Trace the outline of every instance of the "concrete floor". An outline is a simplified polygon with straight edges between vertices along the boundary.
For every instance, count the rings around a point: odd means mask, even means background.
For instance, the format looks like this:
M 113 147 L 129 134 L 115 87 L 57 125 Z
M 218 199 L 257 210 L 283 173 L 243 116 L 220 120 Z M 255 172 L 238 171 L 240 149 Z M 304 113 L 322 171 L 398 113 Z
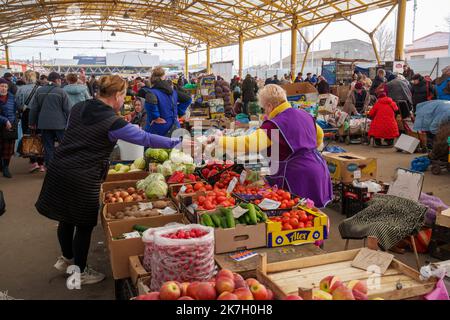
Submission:
M 56 234 L 56 223 L 41 216 L 35 211 L 34 204 L 39 194 L 44 175 L 40 173 L 31 175 L 27 173 L 28 163 L 23 159 L 12 159 L 12 169 L 13 179 L 5 179 L 0 176 L 0 189 L 4 192 L 7 204 L 7 211 L 0 219 L 0 292 L 7 291 L 10 296 L 21 299 L 114 299 L 114 281 L 112 277 L 104 236 L 100 223 L 94 231 L 89 259 L 89 263 L 95 269 L 106 274 L 108 279 L 99 284 L 84 287 L 80 290 L 68 290 L 65 285 L 66 276 L 57 272 L 53 265 L 60 254 Z M 355 153 L 378 158 L 378 179 L 385 181 L 390 181 L 397 167 L 409 167 L 410 162 L 416 155 L 400 154 L 391 149 L 375 149 L 367 146 L 355 145 L 348 146 L 342 145 L 347 150 Z M 432 192 L 450 205 L 450 175 L 445 172 L 440 176 L 435 176 L 427 171 L 424 186 L 423 192 Z M 340 237 L 337 227 L 344 217 L 333 208 L 325 209 L 330 218 L 331 224 L 330 239 L 325 242 L 325 249 L 330 252 L 344 250 L 344 242 Z M 396 257 L 411 266 L 415 266 L 414 257 L 412 253 L 401 254 Z M 362 246 L 362 241 L 350 241 L 350 248 L 357 248 Z M 420 255 L 421 262 L 430 261 L 436 261 L 427 255 Z

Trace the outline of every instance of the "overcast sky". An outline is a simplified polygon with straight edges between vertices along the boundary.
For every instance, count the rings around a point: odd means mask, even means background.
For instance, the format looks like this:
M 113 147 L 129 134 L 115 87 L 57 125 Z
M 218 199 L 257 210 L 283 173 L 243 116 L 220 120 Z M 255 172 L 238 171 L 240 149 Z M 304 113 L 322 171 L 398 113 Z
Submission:
M 12 59 L 38 59 L 40 52 L 43 59 L 63 58 L 70 59 L 76 55 L 90 55 L 105 56 L 107 52 L 116 52 L 135 49 L 146 49 L 152 54 L 158 54 L 162 60 L 184 60 L 184 50 L 172 45 L 159 42 L 157 51 L 153 45 L 154 40 L 148 38 L 120 33 L 115 37 L 111 37 L 109 33 L 91 32 L 73 32 L 57 34 L 55 38 L 59 41 L 60 49 L 56 51 L 53 44 L 54 37 L 48 35 L 12 44 L 10 49 Z M 416 19 L 416 39 L 436 31 L 449 31 L 449 26 L 446 21 L 446 17 L 450 16 L 450 0 L 418 0 L 418 7 Z M 280 34 L 262 39 L 246 42 L 244 48 L 244 68 L 253 65 L 279 61 L 280 55 Z M 338 22 L 330 25 L 315 42 L 314 46 L 316 50 L 329 48 L 331 42 L 354 38 L 369 41 L 368 36 L 347 22 Z M 369 31 L 379 22 L 389 9 L 385 8 L 353 17 L 353 20 Z M 212 62 L 223 60 L 235 60 L 235 68 L 238 63 L 238 50 L 237 46 L 212 50 Z M 408 1 L 405 40 L 407 44 L 412 42 L 413 10 L 413 1 Z M 290 32 L 286 32 L 282 34 L 282 52 L 283 57 L 288 56 L 290 51 Z M 195 64 L 199 61 L 205 61 L 205 52 L 190 54 L 190 64 Z M 396 9 L 386 21 L 385 25 L 392 30 L 395 30 L 396 20 Z M 308 29 L 311 34 L 318 33 L 322 26 L 318 25 Z M 141 43 L 128 43 L 119 41 L 138 41 Z M 101 49 L 102 44 L 106 49 Z

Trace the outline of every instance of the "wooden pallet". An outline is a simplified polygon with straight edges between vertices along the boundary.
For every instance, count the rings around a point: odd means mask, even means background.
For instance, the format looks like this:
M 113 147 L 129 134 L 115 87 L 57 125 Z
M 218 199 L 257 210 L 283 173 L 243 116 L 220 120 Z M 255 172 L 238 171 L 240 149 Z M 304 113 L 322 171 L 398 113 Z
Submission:
M 267 258 L 265 254 L 260 255 L 259 265 L 257 271 L 257 279 L 273 291 L 276 297 L 280 299 L 288 295 L 297 294 L 301 296 L 305 299 L 311 299 L 313 289 L 318 288 L 321 280 L 327 276 L 333 275 L 339 277 L 345 284 L 352 280 L 367 280 L 371 278 L 368 282 L 369 290 L 368 295 L 369 299 L 380 298 L 387 300 L 399 300 L 420 297 L 432 291 L 436 284 L 436 280 L 421 281 L 417 271 L 395 259 L 391 263 L 388 269 L 381 277 L 378 288 L 374 289 L 370 287 L 374 274 L 368 272 L 351 266 L 353 260 L 361 249 L 345 251 L 308 257 L 287 261 L 272 263 L 267 263 Z M 397 284 L 401 282 L 401 289 L 397 289 Z

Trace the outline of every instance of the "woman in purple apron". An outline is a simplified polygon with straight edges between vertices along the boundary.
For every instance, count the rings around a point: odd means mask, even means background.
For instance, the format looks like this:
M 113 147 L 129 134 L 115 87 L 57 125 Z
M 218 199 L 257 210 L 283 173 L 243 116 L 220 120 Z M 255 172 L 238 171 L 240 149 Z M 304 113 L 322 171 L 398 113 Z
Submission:
M 238 151 L 245 147 L 246 153 L 250 150 L 258 152 L 268 149 L 268 154 L 271 160 L 271 175 L 266 178 L 270 184 L 289 191 L 293 194 L 313 200 L 316 207 L 325 207 L 332 198 L 333 193 L 331 179 L 326 162 L 316 149 L 322 142 L 323 133 L 316 125 L 313 117 L 303 110 L 292 108 L 286 97 L 286 92 L 279 85 L 266 85 L 258 94 L 260 105 L 264 108 L 267 118 L 259 129 L 250 135 L 238 137 L 221 137 L 217 143 L 226 150 Z M 251 147 L 257 145 L 257 150 Z

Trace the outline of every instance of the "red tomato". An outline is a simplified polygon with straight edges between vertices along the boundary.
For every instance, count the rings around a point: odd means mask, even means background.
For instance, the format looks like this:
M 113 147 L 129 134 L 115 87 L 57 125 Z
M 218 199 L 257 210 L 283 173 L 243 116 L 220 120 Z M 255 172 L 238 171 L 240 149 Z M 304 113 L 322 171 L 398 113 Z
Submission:
M 226 201 L 223 201 L 221 204 L 222 206 L 227 207 L 231 206 L 230 202 Z
M 295 204 L 294 200 L 290 200 L 289 202 L 288 200 L 288 205 L 289 207 L 293 207 Z
M 207 200 L 204 202 L 204 207 L 206 210 L 210 210 L 214 208 L 214 207 L 211 201 Z
M 300 198 L 296 197 L 295 199 L 294 197 L 294 200 L 296 204 L 300 202 Z
M 305 228 L 305 224 L 303 222 L 299 222 L 298 227 L 299 228 Z
M 284 193 L 285 192 L 281 189 L 280 189 L 278 190 L 277 190 L 276 194 L 282 196 Z
M 213 187 L 211 185 L 207 184 L 206 186 L 205 184 L 205 188 L 208 192 L 209 191 L 213 190 Z
M 202 192 L 206 192 L 206 188 L 204 187 L 202 187 L 197 191 Z
M 288 217 L 289 218 L 290 217 L 290 213 L 288 212 L 284 212 L 282 215 L 282 217 Z
M 194 189 L 194 190 L 198 191 L 205 186 L 204 185 L 202 182 L 197 182 L 196 184 L 195 182 Z
M 280 220 L 284 223 L 282 224 L 289 223 L 290 222 L 290 218 L 288 217 L 284 217 Z
M 286 204 L 283 204 L 279 207 L 282 209 L 283 209 L 287 208 Z
M 309 222 L 310 221 L 314 220 L 314 216 L 310 215 L 308 217 Z
M 313 226 L 312 222 L 307 222 L 306 225 L 307 229 L 308 228 L 314 227 Z
M 283 224 L 283 230 L 293 230 L 293 228 L 290 224 L 286 223 L 287 224 Z
M 283 199 L 288 200 L 292 199 L 291 198 L 291 196 L 289 192 L 287 192 L 282 195 Z
M 235 199 L 231 197 L 228 201 L 233 205 L 235 204 Z
M 255 200 L 254 203 L 258 205 L 259 204 L 261 203 L 261 200 Z
M 294 228 L 297 228 L 299 223 L 298 219 L 296 218 L 291 218 L 289 222 Z
M 220 203 L 221 203 L 227 200 L 228 199 L 224 196 L 217 196 L 217 202 Z
M 201 205 L 206 201 L 206 197 L 204 196 L 199 196 L 198 199 L 198 204 Z

